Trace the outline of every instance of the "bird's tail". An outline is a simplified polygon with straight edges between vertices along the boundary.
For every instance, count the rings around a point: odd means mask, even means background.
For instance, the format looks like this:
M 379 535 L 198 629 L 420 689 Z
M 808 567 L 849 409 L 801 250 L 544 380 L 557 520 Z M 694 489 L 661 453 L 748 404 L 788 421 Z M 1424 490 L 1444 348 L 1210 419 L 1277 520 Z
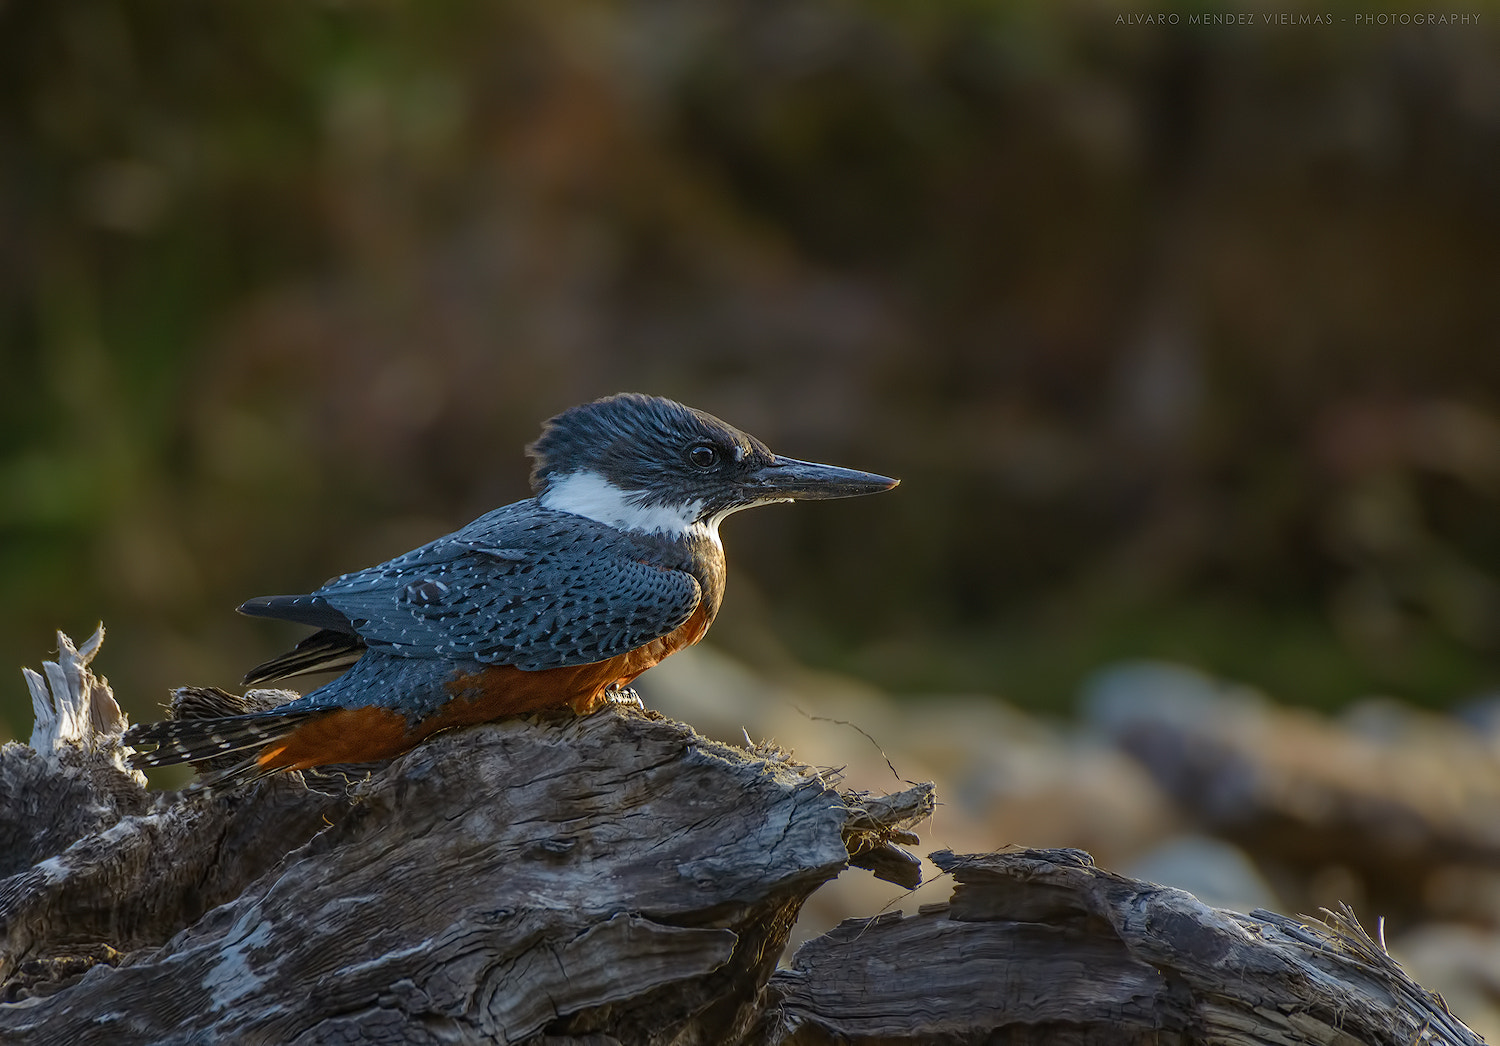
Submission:
M 321 710 L 306 709 L 286 711 L 272 710 L 208 719 L 174 719 L 131 727 L 122 738 L 123 744 L 136 748 L 154 745 L 154 751 L 135 751 L 129 758 L 133 767 L 153 767 L 187 763 L 204 763 L 265 746 L 290 734 L 309 719 L 322 714 Z

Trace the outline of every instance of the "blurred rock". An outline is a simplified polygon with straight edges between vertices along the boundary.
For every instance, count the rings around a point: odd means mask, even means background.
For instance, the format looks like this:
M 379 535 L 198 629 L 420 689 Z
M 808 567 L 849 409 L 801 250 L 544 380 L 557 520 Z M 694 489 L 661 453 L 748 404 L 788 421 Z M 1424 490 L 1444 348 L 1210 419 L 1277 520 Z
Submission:
M 1008 845 L 1085 848 L 1103 862 L 1119 863 L 1170 833 L 1178 824 L 1165 797 L 1138 765 L 1098 739 L 1064 731 L 1023 713 L 992 696 L 913 696 L 899 701 L 867 685 L 830 674 L 799 670 L 766 680 L 707 645 L 674 656 L 637 682 L 647 705 L 690 722 L 707 735 L 730 742 L 774 740 L 813 765 L 836 768 L 853 787 L 895 790 L 913 779 L 938 781 L 941 806 L 928 833 L 932 841 L 977 852 Z
M 1208 905 L 1247 913 L 1255 909 L 1282 910 L 1282 905 L 1274 890 L 1247 855 L 1237 847 L 1218 839 L 1198 834 L 1187 834 L 1172 838 L 1123 866 L 1120 870 L 1126 875 L 1186 890 Z
M 1141 662 L 1106 670 L 1089 682 L 1083 704 L 1088 720 L 1143 763 L 1155 779 L 1202 827 L 1243 847 L 1282 886 L 1293 883 L 1337 884 L 1342 898 L 1291 893 L 1290 902 L 1314 906 L 1362 896 L 1374 910 L 1403 923 L 1434 914 L 1429 880 L 1493 866 L 1500 860 L 1500 765 L 1488 740 L 1454 719 L 1411 710 L 1389 702 L 1369 702 L 1354 709 L 1340 722 L 1299 709 L 1277 707 L 1255 691 L 1221 683 L 1186 667 Z
M 1419 927 L 1391 942 L 1390 952 L 1406 969 L 1409 975 L 1430 990 L 1439 993 L 1451 1011 L 1461 1015 L 1467 1025 L 1490 1042 L 1500 1041 L 1500 936 L 1480 931 L 1472 927 L 1448 924 L 1430 924 Z

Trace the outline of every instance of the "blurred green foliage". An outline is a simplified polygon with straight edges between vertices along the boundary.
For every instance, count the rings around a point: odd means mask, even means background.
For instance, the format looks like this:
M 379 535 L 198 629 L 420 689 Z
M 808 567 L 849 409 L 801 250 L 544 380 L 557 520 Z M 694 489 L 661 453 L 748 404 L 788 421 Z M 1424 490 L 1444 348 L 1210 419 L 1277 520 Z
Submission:
M 763 661 L 777 652 L 870 675 L 900 690 L 981 689 L 1038 707 L 1066 705 L 1083 673 L 1116 656 L 1176 656 L 1310 704 L 1334 705 L 1376 690 L 1443 704 L 1495 686 L 1500 612 L 1500 294 L 1500 45 L 1492 6 L 1476 26 L 1356 26 L 1370 5 L 1334 4 L 1332 27 L 1189 25 L 1208 5 L 1174 7 L 1179 25 L 1138 25 L 1146 9 L 1111 3 L 670 2 L 232 3 L 0 3 L 0 666 L 37 663 L 58 626 L 81 638 L 101 616 L 113 630 L 102 664 L 138 719 L 176 683 L 226 683 L 291 637 L 230 613 L 243 597 L 307 587 L 399 552 L 526 492 L 521 447 L 556 409 L 622 388 L 662 392 L 716 412 L 789 452 L 903 476 L 897 495 L 736 521 L 728 535 L 735 573 L 717 641 Z M 30 714 L 17 678 L 0 695 L 0 722 L 23 734 Z

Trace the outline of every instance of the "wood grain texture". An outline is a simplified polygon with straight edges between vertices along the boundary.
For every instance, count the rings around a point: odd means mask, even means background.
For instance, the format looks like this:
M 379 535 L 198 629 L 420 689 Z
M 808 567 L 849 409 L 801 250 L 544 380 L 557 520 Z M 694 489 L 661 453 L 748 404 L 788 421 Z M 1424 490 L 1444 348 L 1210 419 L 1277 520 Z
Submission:
M 58 632 L 59 659 L 44 663 L 42 672 L 22 670 L 33 700 L 34 727 L 29 746 L 11 741 L 0 748 L 0 877 L 10 876 L 58 853 L 81 836 L 112 824 L 127 814 L 143 812 L 149 804 L 143 778 L 127 769 L 114 746 L 124 727 L 124 717 L 105 680 L 95 675 L 88 666 L 103 642 L 103 625 L 80 647 Z
M 0 1010 L 6 1042 L 374 1041 L 418 1039 L 511 1042 L 565 1025 L 688 1029 L 678 1041 L 727 1042 L 760 993 L 804 897 L 844 867 L 850 804 L 811 769 L 710 743 L 682 725 L 612 710 L 595 716 L 497 724 L 445 735 L 418 749 L 358 790 L 354 802 L 310 792 L 290 776 L 238 793 L 167 797 L 149 814 L 126 817 L 0 884 L 11 966 L 99 938 L 130 955 L 119 967 L 97 964 L 78 982 Z M 173 936 L 158 948 L 132 921 L 153 911 L 146 895 L 178 893 L 169 870 L 147 869 L 151 853 L 173 856 L 210 886 L 220 865 L 189 858 L 194 838 L 222 844 L 237 831 L 276 856 L 267 871 L 203 914 L 178 907 L 149 925 Z M 276 848 L 257 816 L 269 804 L 318 819 Z
M 1446 1043 L 1471 1045 L 1481 1041 L 1436 996 L 1419 988 L 1347 913 L 1327 913 L 1323 920 L 1294 920 L 1265 911 L 1243 914 L 1209 907 L 1183 891 L 1128 878 L 1094 867 L 1087 854 L 1074 850 L 1026 850 L 1012 853 L 959 856 L 943 850 L 931 856 L 958 883 L 949 904 L 931 906 L 916 916 L 853 920 L 800 948 L 790 967 L 770 979 L 776 1022 L 761 1029 L 762 1042 L 787 1046 L 996 1042 L 1052 1044 L 1244 1044 L 1250 1046 Z

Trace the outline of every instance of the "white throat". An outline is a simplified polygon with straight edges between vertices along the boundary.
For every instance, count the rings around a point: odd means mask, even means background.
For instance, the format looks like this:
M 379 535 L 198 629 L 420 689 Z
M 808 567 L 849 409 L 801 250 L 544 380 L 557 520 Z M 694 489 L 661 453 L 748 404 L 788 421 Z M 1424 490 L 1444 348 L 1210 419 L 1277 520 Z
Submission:
M 701 530 L 717 542 L 717 518 L 700 524 L 698 517 L 703 507 L 701 500 L 678 506 L 643 505 L 644 492 L 621 489 L 595 472 L 583 471 L 552 479 L 538 501 L 543 508 L 576 514 L 618 529 L 648 533 L 657 533 L 679 539 L 692 530 Z

